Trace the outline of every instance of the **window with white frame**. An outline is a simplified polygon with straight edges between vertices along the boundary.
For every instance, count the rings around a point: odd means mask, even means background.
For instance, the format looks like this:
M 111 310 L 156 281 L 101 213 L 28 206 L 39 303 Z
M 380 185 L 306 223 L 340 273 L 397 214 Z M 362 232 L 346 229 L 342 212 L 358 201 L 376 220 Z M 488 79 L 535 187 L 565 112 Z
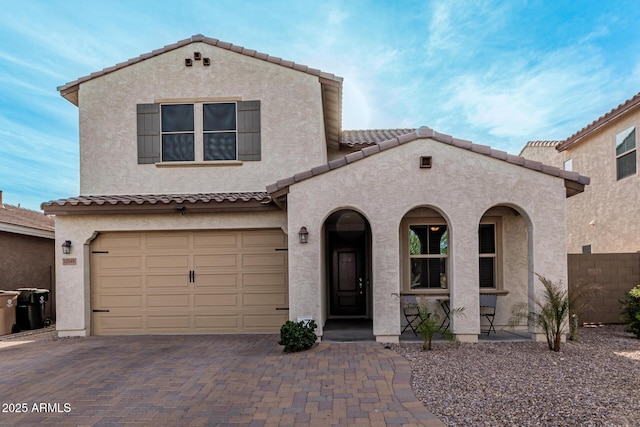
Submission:
M 408 242 L 410 271 L 409 286 L 411 290 L 426 289 L 447 289 L 447 271 L 448 249 L 449 246 L 447 225 L 442 224 L 411 224 L 409 228 Z
M 620 180 L 624 178 L 636 174 L 636 151 L 635 126 L 634 126 L 616 135 L 616 160 L 617 180 Z

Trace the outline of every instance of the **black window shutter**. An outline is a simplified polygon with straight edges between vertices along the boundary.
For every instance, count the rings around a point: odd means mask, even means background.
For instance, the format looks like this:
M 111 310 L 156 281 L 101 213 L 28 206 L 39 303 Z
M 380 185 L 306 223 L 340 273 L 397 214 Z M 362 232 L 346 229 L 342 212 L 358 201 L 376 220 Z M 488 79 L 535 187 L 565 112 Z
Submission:
M 261 147 L 260 124 L 260 100 L 254 101 L 237 102 L 238 160 L 243 161 L 257 161 L 261 160 Z
M 160 104 L 137 104 L 137 134 L 138 156 L 138 164 L 152 164 L 161 161 L 160 111 Z

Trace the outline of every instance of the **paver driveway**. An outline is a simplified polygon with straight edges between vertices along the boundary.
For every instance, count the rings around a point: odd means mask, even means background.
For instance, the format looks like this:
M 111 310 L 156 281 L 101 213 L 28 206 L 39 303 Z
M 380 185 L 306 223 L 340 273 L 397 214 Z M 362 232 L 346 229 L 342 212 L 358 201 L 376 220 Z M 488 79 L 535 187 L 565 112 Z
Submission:
M 415 397 L 410 387 L 410 367 L 403 358 L 375 343 L 322 343 L 310 351 L 284 355 L 275 335 L 226 335 L 222 336 L 157 336 L 72 338 L 0 348 L 0 402 L 0 425 L 203 425 L 283 426 L 288 425 L 416 425 L 439 426 L 445 425 L 427 411 Z M 26 413 L 15 413 L 19 409 L 26 409 Z

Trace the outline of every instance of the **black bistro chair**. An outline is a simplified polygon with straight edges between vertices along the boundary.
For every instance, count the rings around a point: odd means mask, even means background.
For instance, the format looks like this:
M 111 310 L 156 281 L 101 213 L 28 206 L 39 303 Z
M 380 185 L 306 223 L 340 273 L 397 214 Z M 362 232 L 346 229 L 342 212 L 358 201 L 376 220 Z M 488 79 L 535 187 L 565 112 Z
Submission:
M 481 294 L 479 299 L 480 303 L 480 315 L 486 317 L 489 322 L 489 328 L 487 332 L 487 336 L 492 332 L 496 333 L 494 325 L 494 320 L 496 311 L 497 301 L 497 295 L 493 294 Z
M 423 319 L 420 313 L 419 306 L 415 295 L 406 295 L 402 297 L 402 305 L 403 313 L 407 323 L 401 332 L 403 333 L 410 328 L 416 336 L 418 335 L 417 330 L 418 326 L 422 323 Z

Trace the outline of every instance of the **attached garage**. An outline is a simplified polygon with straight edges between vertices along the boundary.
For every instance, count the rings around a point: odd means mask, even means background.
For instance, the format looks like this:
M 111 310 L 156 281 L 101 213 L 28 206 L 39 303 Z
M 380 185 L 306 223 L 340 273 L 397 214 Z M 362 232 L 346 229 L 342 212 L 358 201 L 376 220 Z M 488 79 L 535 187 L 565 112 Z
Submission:
M 225 230 L 138 232 L 107 232 L 99 234 L 91 245 L 91 333 L 97 335 L 144 334 L 276 333 L 288 317 L 287 238 L 281 229 L 255 229 L 251 230 Z

